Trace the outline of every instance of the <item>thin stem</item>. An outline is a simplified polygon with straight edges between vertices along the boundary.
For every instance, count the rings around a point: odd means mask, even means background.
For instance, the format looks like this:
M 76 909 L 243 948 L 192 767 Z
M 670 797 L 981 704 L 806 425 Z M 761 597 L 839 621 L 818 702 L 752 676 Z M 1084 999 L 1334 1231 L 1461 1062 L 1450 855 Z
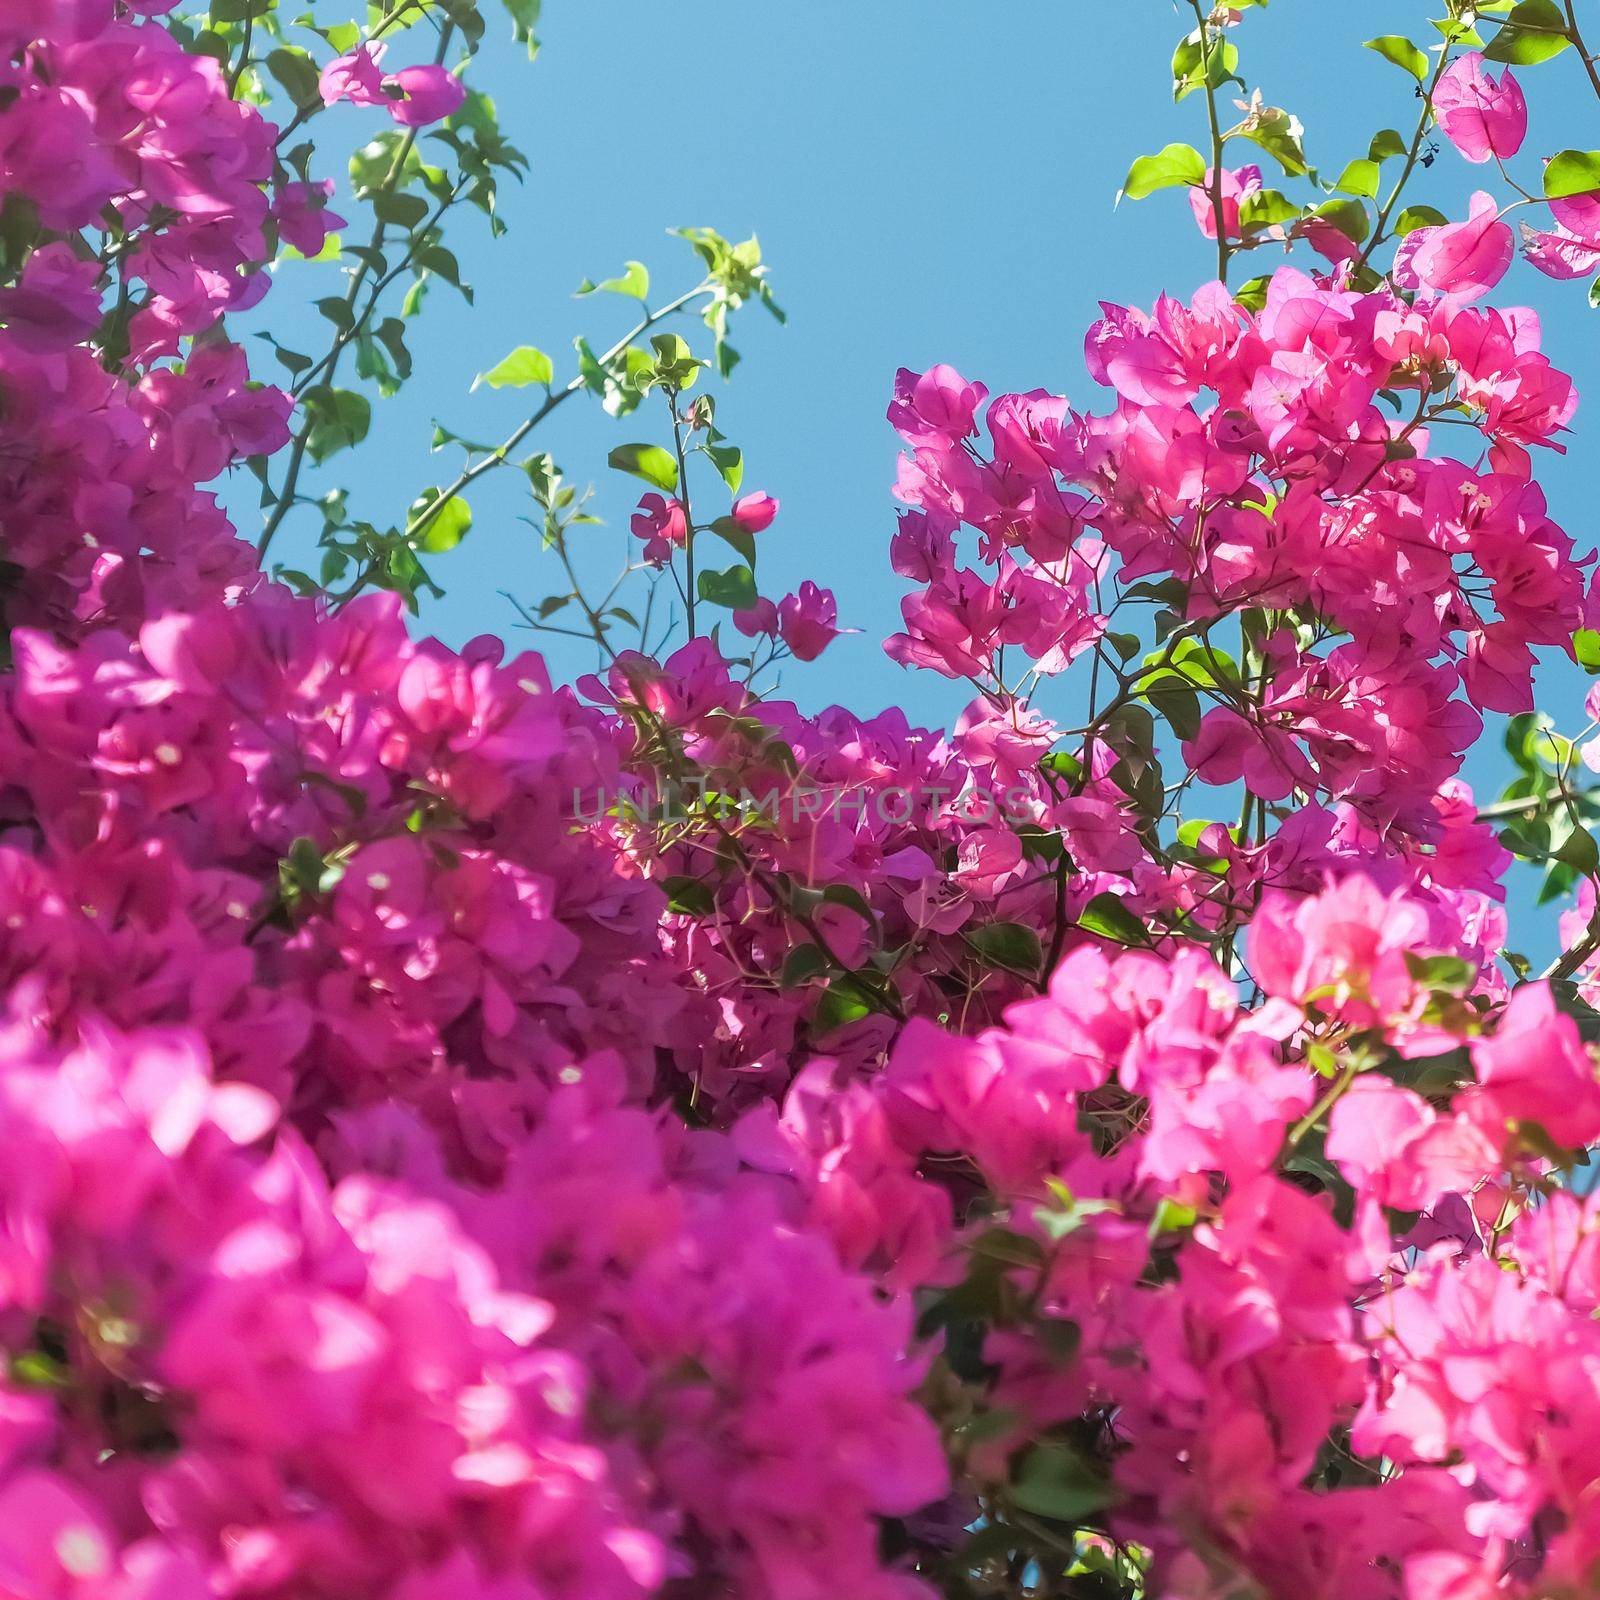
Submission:
M 1600 76 L 1593 59 L 1587 50 L 1579 29 L 1573 0 L 1565 0 L 1565 10 L 1568 21 L 1568 34 L 1582 61 L 1596 95 L 1600 98 Z
M 1401 172 L 1388 197 L 1379 212 L 1372 236 L 1357 261 L 1355 270 L 1359 272 L 1369 264 L 1373 254 L 1384 238 L 1389 219 L 1420 158 L 1422 147 L 1432 114 L 1434 93 L 1449 60 L 1449 48 L 1446 44 L 1441 50 L 1438 64 L 1423 97 L 1423 108 Z
M 1292 1149 L 1297 1147 L 1350 1088 L 1360 1070 L 1356 1063 L 1352 1060 L 1347 1062 L 1336 1082 L 1295 1125 L 1288 1135 L 1288 1145 Z
M 236 97 L 241 80 L 250 63 L 255 18 L 254 11 L 250 10 L 246 14 L 244 21 L 244 29 L 239 60 L 229 75 L 227 85 L 230 98 Z
M 687 629 L 690 640 L 697 636 L 696 621 L 696 581 L 694 543 L 695 529 L 687 482 L 687 461 L 683 438 L 682 421 L 679 412 L 679 391 L 669 388 L 666 393 L 672 418 L 675 452 L 678 470 L 678 500 L 686 524 L 685 543 L 685 601 L 687 613 Z
M 481 460 L 462 471 L 450 486 L 405 528 L 405 537 L 409 541 L 425 530 L 447 505 L 485 474 L 506 464 L 510 456 L 539 424 L 566 401 L 586 387 L 586 380 L 580 375 L 560 389 L 551 392 L 539 409 L 514 430 L 503 443 Z M 622 354 L 634 341 L 660 322 L 682 310 L 698 298 L 712 292 L 712 286 L 703 283 L 649 314 L 598 359 L 597 364 L 604 369 Z
M 264 527 L 257 549 L 258 559 L 263 561 L 278 530 L 290 512 L 298 503 L 298 485 L 312 433 L 312 420 L 308 417 L 296 433 L 278 501 Z M 372 254 L 381 250 L 386 234 L 386 225 L 381 219 L 376 222 L 367 254 L 352 273 L 344 301 L 354 327 L 354 308 L 371 268 Z M 409 129 L 397 149 L 394 161 L 375 194 L 375 199 L 391 192 L 399 180 L 417 141 L 417 129 Z M 314 371 L 323 370 L 327 382 L 331 383 L 351 336 L 342 329 L 337 333 L 329 353 Z M 455 24 L 448 21 L 441 30 L 435 57 L 435 64 L 442 64 L 453 36 Z
M 1198 23 L 1206 99 L 1212 146 L 1210 189 L 1216 235 L 1219 280 L 1226 285 L 1230 253 L 1225 222 L 1225 207 L 1223 193 L 1223 136 L 1216 103 L 1216 94 L 1210 78 L 1212 42 L 1200 0 L 1189 0 Z

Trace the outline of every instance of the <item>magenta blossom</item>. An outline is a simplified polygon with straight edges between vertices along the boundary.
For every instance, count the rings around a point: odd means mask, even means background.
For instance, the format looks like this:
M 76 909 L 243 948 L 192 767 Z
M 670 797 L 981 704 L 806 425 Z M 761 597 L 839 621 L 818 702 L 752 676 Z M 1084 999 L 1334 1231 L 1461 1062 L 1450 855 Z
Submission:
M 1527 131 L 1527 111 L 1524 96 L 1509 66 L 1497 81 L 1487 70 L 1483 55 L 1475 52 L 1458 58 L 1443 72 L 1431 98 L 1440 129 L 1467 161 L 1481 164 L 1493 158 L 1506 159 L 1515 155 L 1522 145 Z
M 777 637 L 779 630 L 779 613 L 776 604 L 769 599 L 759 598 L 754 606 L 735 610 L 733 614 L 734 623 L 739 632 L 747 637 Z
M 366 106 L 388 103 L 384 88 L 386 80 L 380 65 L 387 48 L 386 43 L 363 43 L 355 51 L 335 59 L 322 70 L 319 87 L 323 103 L 330 106 L 342 99 L 357 105 Z
M 732 509 L 732 519 L 742 531 L 751 534 L 762 532 L 770 526 L 778 513 L 780 502 L 774 497 L 763 492 L 746 495 L 736 501 Z
M 1543 231 L 1535 230 L 1524 224 L 1521 230 L 1523 256 L 1528 262 L 1547 276 L 1557 279 L 1571 279 L 1590 276 L 1600 269 L 1600 244 L 1587 240 L 1558 225 L 1555 229 Z
M 784 642 L 799 661 L 815 660 L 840 631 L 836 626 L 837 608 L 834 594 L 809 580 L 801 584 L 797 592 L 784 598 L 779 605 L 779 629 Z
M 644 560 L 654 566 L 662 566 L 671 560 L 673 552 L 687 542 L 688 526 L 682 504 L 676 499 L 653 493 L 643 496 L 630 522 L 631 533 L 645 542 Z
M 335 186 L 331 179 L 318 183 L 291 182 L 280 189 L 273 206 L 273 216 L 278 226 L 280 237 L 309 259 L 316 256 L 323 250 L 329 234 L 346 225 L 346 219 L 332 211 L 329 205 Z
M 65 243 L 55 243 L 37 250 L 27 262 L 18 286 L 0 291 L 0 318 L 23 349 L 39 352 L 63 349 L 88 338 L 99 325 L 101 313 L 100 270 L 97 262 L 80 260 Z
M 1480 190 L 1473 195 L 1468 221 L 1419 229 L 1408 235 L 1395 256 L 1394 277 L 1401 287 L 1432 290 L 1465 302 L 1481 298 L 1502 279 L 1514 255 L 1514 239 L 1509 225 L 1500 220 L 1499 206 L 1492 196 Z
M 1263 186 L 1262 172 L 1254 164 L 1237 169 L 1223 169 L 1221 173 L 1221 188 L 1223 220 L 1228 237 L 1233 239 L 1241 236 L 1240 206 L 1242 201 L 1261 190 Z M 1207 169 L 1203 186 L 1191 186 L 1188 191 L 1189 204 L 1202 234 L 1209 239 L 1216 239 L 1216 209 L 1213 188 L 1213 169 Z
M 422 65 L 405 68 L 385 80 L 385 88 L 401 90 L 403 97 L 389 101 L 390 116 L 399 124 L 408 127 L 419 127 L 443 120 L 459 110 L 465 100 L 466 90 L 462 81 L 444 67 L 437 65 Z

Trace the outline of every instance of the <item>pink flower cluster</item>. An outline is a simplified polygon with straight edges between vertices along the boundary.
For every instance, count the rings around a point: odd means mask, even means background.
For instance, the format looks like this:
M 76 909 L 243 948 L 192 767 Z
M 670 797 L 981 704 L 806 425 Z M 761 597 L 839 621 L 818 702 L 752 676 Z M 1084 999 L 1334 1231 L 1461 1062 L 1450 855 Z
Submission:
M 995 397 L 945 367 L 900 376 L 890 416 L 908 444 L 891 563 L 915 587 L 890 653 L 975 691 L 950 733 L 761 699 L 709 638 L 559 690 L 537 657 L 411 638 L 394 596 L 328 606 L 265 583 L 202 483 L 286 438 L 288 406 L 212 328 L 262 281 L 273 134 L 214 69 L 105 0 L 0 4 L 13 96 L 0 101 L 0 188 L 39 205 L 43 236 L 0 296 L 8 647 L 0 723 L 0 1591 L 27 1600 L 677 1600 L 927 1600 L 937 1592 L 1020 1593 L 1048 1563 L 1137 1574 L 1112 1592 L 1197 1600 L 1538 1600 L 1591 1587 L 1600 1557 L 1597 1208 L 1558 1179 L 1600 1132 L 1600 1075 L 1561 990 L 1506 984 L 1501 848 L 1455 775 L 1485 712 L 1527 708 L 1534 655 L 1596 620 L 1587 571 L 1531 481 L 1532 448 L 1556 444 L 1575 403 L 1531 316 L 1280 271 L 1253 313 L 1216 288 L 1146 313 L 1108 306 L 1087 345 L 1105 416 L 1042 393 Z M 370 45 L 331 66 L 323 92 L 428 122 L 461 104 L 441 68 L 385 76 Z M 1437 107 L 1464 150 L 1514 150 L 1515 88 L 1464 73 Z M 839 632 L 834 596 L 811 583 L 734 621 L 809 661 Z M 112 206 L 130 244 L 113 254 L 146 295 L 117 346 L 104 273 L 69 237 Z M 278 235 L 310 254 L 336 221 L 309 179 L 273 200 Z M 1244 783 L 1247 824 L 1179 824 L 1168 795 Z M 679 502 L 650 495 L 634 520 L 652 562 L 688 540 Z M 1483 460 L 1427 453 L 1445 412 L 1481 433 Z M 1069 729 L 1045 692 L 1092 674 L 1092 720 Z M 739 534 L 764 534 L 778 505 L 754 494 L 733 507 Z

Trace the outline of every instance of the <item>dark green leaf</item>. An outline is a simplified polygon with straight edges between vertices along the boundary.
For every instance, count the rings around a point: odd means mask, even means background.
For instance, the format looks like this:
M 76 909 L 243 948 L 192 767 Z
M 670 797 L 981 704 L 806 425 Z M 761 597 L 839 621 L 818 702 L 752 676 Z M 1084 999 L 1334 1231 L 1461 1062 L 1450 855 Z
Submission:
M 1012 922 L 988 924 L 966 933 L 966 940 L 970 947 L 989 965 L 1032 977 L 1038 974 L 1042 960 L 1042 947 L 1037 933 L 1025 925 Z
M 1096 1468 L 1065 1444 L 1047 1443 L 1035 1446 L 1023 1460 L 1009 1488 L 1009 1498 L 1019 1509 L 1057 1522 L 1074 1525 L 1110 1504 L 1111 1488 Z
M 319 464 L 345 448 L 361 443 L 369 431 L 371 419 L 371 404 L 362 394 L 318 385 L 303 396 L 301 404 L 309 424 L 307 447 L 312 459 Z
M 686 876 L 670 876 L 663 880 L 662 887 L 668 898 L 669 908 L 673 913 L 703 917 L 711 915 L 715 907 L 714 897 L 710 888 L 699 879 Z
M 732 610 L 740 610 L 752 608 L 759 598 L 753 575 L 747 566 L 738 564 L 721 571 L 703 570 L 698 574 L 697 595 L 701 600 Z
M 1078 919 L 1078 925 L 1087 931 L 1126 944 L 1142 945 L 1148 942 L 1144 926 L 1128 909 L 1119 897 L 1110 893 L 1102 893 L 1093 898 Z

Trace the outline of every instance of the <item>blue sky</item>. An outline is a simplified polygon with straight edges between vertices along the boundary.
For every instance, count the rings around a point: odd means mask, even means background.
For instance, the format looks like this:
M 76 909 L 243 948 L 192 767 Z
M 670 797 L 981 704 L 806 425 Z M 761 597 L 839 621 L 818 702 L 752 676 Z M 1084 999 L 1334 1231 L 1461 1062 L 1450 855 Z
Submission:
M 478 294 L 474 310 L 437 288 L 414 338 L 420 377 L 379 408 L 372 445 L 329 466 L 365 516 L 392 522 L 416 493 L 453 475 L 454 458 L 426 454 L 434 416 L 472 438 L 500 438 L 522 418 L 524 395 L 468 392 L 474 375 L 523 342 L 542 346 L 570 376 L 572 337 L 586 333 L 597 348 L 626 329 L 631 302 L 571 292 L 639 257 L 652 269 L 658 294 L 694 282 L 694 262 L 669 227 L 707 223 L 734 237 L 759 232 L 789 326 L 748 311 L 733 335 L 746 360 L 718 395 L 720 426 L 746 451 L 746 486 L 774 492 L 784 511 L 760 543 L 762 591 L 778 595 L 808 576 L 838 592 L 842 622 L 859 629 L 810 667 L 788 667 L 781 692 L 813 708 L 838 699 L 863 712 L 900 704 L 916 719 L 947 722 L 969 698 L 964 686 L 898 668 L 881 653 L 904 587 L 887 568 L 896 439 L 882 418 L 896 368 L 947 361 L 996 390 L 1046 387 L 1087 408 L 1104 403 L 1082 371 L 1082 337 L 1103 299 L 1144 305 L 1162 291 L 1189 295 L 1214 263 L 1177 191 L 1112 208 L 1131 158 L 1177 139 L 1204 145 L 1201 97 L 1172 105 L 1167 60 L 1193 15 L 1165 0 L 817 0 L 801 8 L 725 0 L 546 0 L 538 62 L 493 29 L 474 79 L 497 99 L 503 128 L 534 164 L 527 186 L 503 196 L 511 233 L 495 244 L 469 219 L 457 246 Z M 1359 44 L 1376 33 L 1406 33 L 1427 46 L 1429 5 L 1406 0 L 1275 0 L 1236 31 L 1245 79 L 1304 120 L 1313 163 L 1335 175 L 1381 125 L 1411 130 L 1417 114 L 1411 79 Z M 562 584 L 522 517 L 529 509 L 519 477 L 506 472 L 474 494 L 475 531 L 434 569 L 449 597 L 424 609 L 423 624 L 453 644 L 482 631 L 523 639 L 502 589 L 533 603 Z M 1526 298 L 1544 314 L 1547 346 L 1595 401 L 1580 409 L 1572 456 L 1542 462 L 1557 518 L 1586 546 L 1594 532 L 1587 432 L 1600 411 L 1600 349 L 1582 285 L 1552 285 L 1520 264 L 1498 297 Z M 582 396 L 553 418 L 541 439 L 572 479 L 596 484 L 595 560 L 607 566 L 625 550 L 635 484 L 604 467 L 612 444 L 660 436 L 652 413 L 618 425 Z M 1598 108 L 1571 53 L 1523 74 L 1534 116 L 1526 154 L 1593 144 Z M 1445 148 L 1416 195 L 1457 210 L 1482 174 Z M 1571 723 L 1584 682 L 1558 664 L 1545 675 L 1542 704 Z M 277 322 L 324 269 L 287 267 L 268 306 Z M 558 676 L 591 669 L 593 649 L 549 649 Z M 1488 791 L 1501 770 L 1492 753 L 1469 773 Z

